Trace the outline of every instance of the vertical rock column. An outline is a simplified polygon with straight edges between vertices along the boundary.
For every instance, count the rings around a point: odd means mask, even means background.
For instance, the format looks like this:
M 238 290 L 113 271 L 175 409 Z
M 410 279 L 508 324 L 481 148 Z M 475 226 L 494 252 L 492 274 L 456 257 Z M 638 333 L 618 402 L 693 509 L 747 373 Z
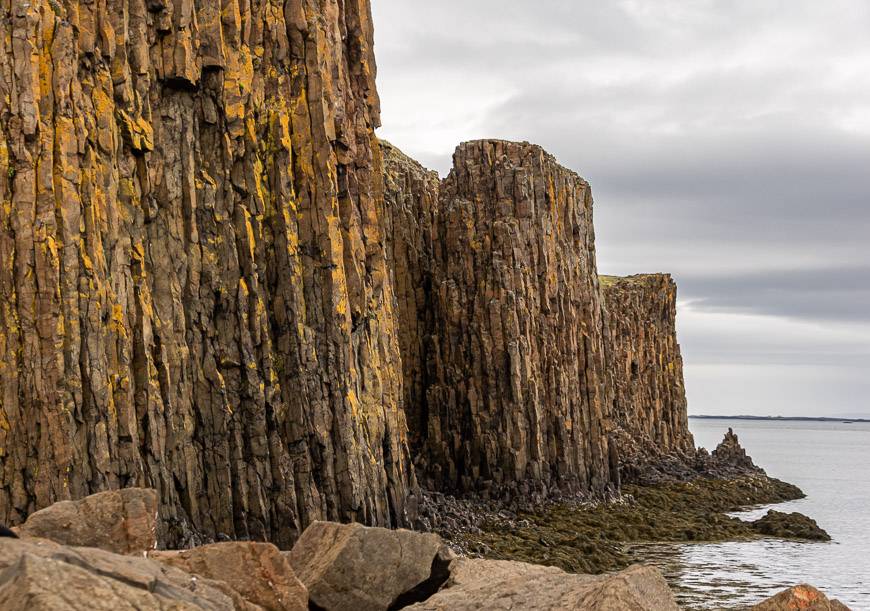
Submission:
M 424 353 L 422 358 L 412 358 L 412 386 L 426 389 L 420 408 L 411 408 L 412 433 L 419 439 L 419 468 L 429 486 L 462 491 L 534 489 L 603 490 L 611 482 L 605 414 L 602 315 L 596 272 L 591 194 L 588 184 L 536 146 L 498 141 L 480 141 L 460 145 L 454 156 L 454 168 L 440 186 L 438 209 L 430 213 L 432 180 L 417 168 L 400 174 L 411 189 L 405 201 L 418 211 L 409 215 L 399 207 L 393 215 L 394 236 L 400 236 L 402 251 L 415 243 L 414 262 L 407 266 L 408 282 L 399 283 L 399 300 L 420 301 L 420 293 L 429 294 L 430 320 L 416 319 L 427 331 L 426 337 L 412 336 L 405 344 Z
M 289 543 L 313 519 L 356 520 L 371 524 L 403 524 L 406 496 L 414 487 L 407 448 L 393 291 L 385 260 L 380 155 L 372 129 L 379 123 L 369 1 L 320 0 L 194 2 L 190 0 L 33 0 L 0 6 L 0 499 L 0 520 L 12 524 L 52 502 L 128 485 L 158 488 L 170 545 L 220 533 Z
M 384 194 L 387 224 L 387 248 L 388 266 L 392 271 L 397 302 L 398 336 L 401 351 L 404 382 L 404 403 L 412 450 L 416 453 L 420 451 L 427 429 L 426 392 L 428 381 L 426 360 L 432 345 L 430 338 L 433 322 L 432 287 L 434 236 L 439 216 L 440 180 L 437 173 L 428 170 L 387 142 L 381 141 L 384 160 Z
M 638 454 L 650 460 L 661 454 L 690 452 L 694 451 L 694 442 L 688 427 L 687 406 L 683 376 L 683 365 L 676 333 L 676 286 L 669 274 L 651 274 L 626 277 L 602 276 L 600 281 L 606 307 L 609 384 L 613 392 L 613 417 L 620 430 L 620 454 L 626 461 Z

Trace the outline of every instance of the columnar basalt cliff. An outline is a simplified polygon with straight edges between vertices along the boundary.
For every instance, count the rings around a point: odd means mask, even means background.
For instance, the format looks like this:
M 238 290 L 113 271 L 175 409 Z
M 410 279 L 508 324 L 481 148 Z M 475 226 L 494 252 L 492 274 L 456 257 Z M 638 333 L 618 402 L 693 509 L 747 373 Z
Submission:
M 618 427 L 619 449 L 622 460 L 626 460 L 639 453 L 651 458 L 657 454 L 694 452 L 694 441 L 689 431 L 682 359 L 676 333 L 676 284 L 668 274 L 650 274 L 625 277 L 601 276 L 600 281 L 606 312 L 606 340 L 608 367 L 608 384 L 613 394 L 613 418 Z
M 602 309 L 596 272 L 591 192 L 586 181 L 562 167 L 539 147 L 525 143 L 478 141 L 460 145 L 454 156 L 454 169 L 439 186 L 432 175 L 391 147 L 386 147 L 386 202 L 392 218 L 392 251 L 403 334 L 407 408 L 422 482 L 437 488 L 466 491 L 525 488 L 600 491 L 612 485 L 615 476 L 608 437 Z
M 433 256 L 435 233 L 440 216 L 440 179 L 436 172 L 430 171 L 389 143 L 381 141 L 384 164 L 384 193 L 387 227 L 386 234 L 388 266 L 392 272 L 397 302 L 398 329 L 404 379 L 404 404 L 412 448 L 418 451 L 426 438 L 428 429 L 426 403 L 426 393 L 429 383 L 426 360 L 431 351 L 431 340 L 433 320 L 432 295 Z
M 0 519 L 13 524 L 52 502 L 110 488 L 138 485 L 157 487 L 166 521 L 165 543 L 177 543 L 197 535 L 265 538 L 287 544 L 313 519 L 355 520 L 382 525 L 401 525 L 414 483 L 407 449 L 393 292 L 385 261 L 381 161 L 373 130 L 379 121 L 369 1 L 293 0 L 284 3 L 174 0 L 34 0 L 5 3 L 0 13 Z
M 40 507 L 107 489 L 146 485 L 158 489 L 163 544 L 175 545 L 224 535 L 290 544 L 310 521 L 324 519 L 392 526 L 409 524 L 416 508 L 417 469 L 425 486 L 453 492 L 602 492 L 618 485 L 616 432 L 646 453 L 689 448 L 671 282 L 608 287 L 609 320 L 597 277 L 590 186 L 534 144 L 473 141 L 457 148 L 452 172 L 443 181 L 373 135 L 379 119 L 369 1 L 291 0 L 282 5 L 226 0 L 218 5 L 180 0 L 35 0 L 0 8 L 3 54 L 0 58 L 0 520 L 16 525 Z

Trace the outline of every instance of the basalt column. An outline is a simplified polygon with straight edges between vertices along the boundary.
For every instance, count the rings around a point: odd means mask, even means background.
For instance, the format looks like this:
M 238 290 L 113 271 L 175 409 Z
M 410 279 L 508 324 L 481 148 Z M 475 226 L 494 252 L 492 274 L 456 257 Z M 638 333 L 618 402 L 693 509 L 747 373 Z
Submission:
M 433 305 L 432 286 L 434 238 L 440 212 L 439 207 L 440 180 L 437 173 L 428 170 L 387 142 L 381 140 L 384 162 L 384 194 L 387 224 L 387 249 L 388 265 L 393 274 L 393 282 L 397 299 L 398 333 L 404 378 L 404 405 L 409 428 L 411 447 L 416 454 L 420 451 L 427 429 L 426 390 L 429 384 L 426 361 L 432 346 Z
M 315 519 L 353 520 L 382 525 L 403 524 L 406 497 L 414 485 L 407 450 L 392 284 L 385 263 L 381 160 L 373 131 L 379 120 L 368 0 L 221 1 L 165 0 L 35 0 L 3 3 L 0 14 L 0 520 L 10 524 L 55 501 L 128 485 L 158 488 L 170 544 L 219 533 L 290 543 L 303 525 Z
M 624 461 L 638 455 L 650 460 L 662 454 L 694 451 L 694 442 L 688 427 L 687 409 L 682 360 L 676 333 L 676 286 L 669 274 L 651 274 L 626 277 L 601 276 L 600 281 L 606 307 L 607 355 L 609 370 L 609 385 L 613 392 L 613 417 L 619 428 L 620 454 Z
M 454 168 L 441 185 L 436 213 L 423 210 L 432 203 L 427 180 L 417 169 L 404 177 L 414 188 L 406 201 L 418 207 L 418 227 L 402 230 L 408 244 L 418 243 L 419 268 L 410 267 L 412 295 L 427 294 L 431 319 L 425 322 L 427 336 L 412 338 L 423 354 L 420 364 L 425 397 L 411 419 L 413 433 L 419 440 L 419 472 L 429 486 L 464 491 L 531 489 L 603 490 L 611 481 L 607 434 L 601 306 L 596 272 L 591 193 L 588 184 L 535 145 L 482 140 L 461 145 L 454 154 Z M 409 215 L 393 215 L 394 226 Z

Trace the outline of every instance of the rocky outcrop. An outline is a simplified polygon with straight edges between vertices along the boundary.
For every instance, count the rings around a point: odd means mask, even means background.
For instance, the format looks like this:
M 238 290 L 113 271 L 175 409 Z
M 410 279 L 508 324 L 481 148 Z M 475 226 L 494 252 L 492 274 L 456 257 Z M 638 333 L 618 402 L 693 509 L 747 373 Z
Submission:
M 226 536 L 266 539 L 289 545 L 305 525 L 319 518 L 395 526 L 405 522 L 405 499 L 414 486 L 407 449 L 392 286 L 385 260 L 380 154 L 373 131 L 379 120 L 369 2 L 294 0 L 283 4 L 176 0 L 33 0 L 0 7 L 0 428 L 0 520 L 13 524 L 56 501 L 132 485 L 158 488 L 167 545 Z
M 741 445 L 738 437 L 730 426 L 722 441 L 711 453 L 711 457 L 714 463 L 724 468 L 732 468 L 736 470 L 749 471 L 761 471 L 761 469 L 755 465 L 752 459 Z
M 240 599 L 272 611 L 304 611 L 308 609 L 308 592 L 291 568 L 287 560 L 275 546 L 267 543 L 239 542 L 224 542 L 181 551 L 150 552 L 148 557 L 191 574 L 224 584 L 226 593 L 232 592 L 234 600 Z
M 694 452 L 694 441 L 689 431 L 682 359 L 676 333 L 676 284 L 668 274 L 649 274 L 625 277 L 601 276 L 600 281 L 606 309 L 606 351 L 608 366 L 608 384 L 613 400 L 612 416 L 618 428 L 619 452 L 623 465 L 668 454 L 688 455 Z
M 308 589 L 311 603 L 322 609 L 351 609 L 361 611 L 373 611 L 401 608 L 431 596 L 448 579 L 448 567 L 453 555 L 437 535 L 417 533 L 405 530 L 392 531 L 379 528 L 367 528 L 358 524 L 344 525 L 322 522 L 316 522 L 308 527 L 287 557 L 293 569 Z
M 158 504 L 155 489 L 128 488 L 123 490 L 109 491 L 90 496 L 78 501 L 65 501 L 54 504 L 31 515 L 24 524 L 15 529 L 19 536 L 47 538 L 65 545 L 85 547 L 94 547 L 121 554 L 139 554 L 157 548 L 157 518 Z
M 821 541 L 830 541 L 831 537 L 825 530 L 820 527 L 816 521 L 803 514 L 796 512 L 787 513 L 769 510 L 767 514 L 761 518 L 752 522 L 752 526 L 758 533 L 768 536 L 789 539 Z
M 803 584 L 788 589 L 752 607 L 750 611 L 791 611 L 795 610 L 808 611 L 849 611 L 847 606 L 836 600 L 830 600 L 823 593 L 811 586 Z
M 0 543 L 0 607 L 5 610 L 178 609 L 236 610 L 241 611 L 322 609 L 372 611 L 406 608 L 441 609 L 487 608 L 570 609 L 673 609 L 673 597 L 656 569 L 635 567 L 618 574 L 601 577 L 567 574 L 556 568 L 509 562 L 457 559 L 438 536 L 405 531 L 321 522 L 310 525 L 290 552 L 281 552 L 270 543 L 226 542 L 180 551 L 152 551 L 129 556 L 111 552 L 112 543 L 100 540 L 101 523 L 93 521 L 82 526 L 82 536 L 110 548 L 78 547 L 27 535 Z M 114 505 L 114 498 L 104 493 L 85 499 L 98 514 L 107 515 Z
M 408 607 L 420 611 L 461 611 L 479 609 L 504 610 L 518 609 L 531 610 L 578 609 L 593 611 L 617 610 L 650 611 L 677 611 L 678 607 L 662 575 L 655 568 L 635 566 L 616 574 L 599 577 L 569 574 L 555 568 L 508 561 L 458 559 L 451 564 L 451 576 L 443 589 L 424 602 Z
M 89 610 L 112 611 L 123 609 L 168 609 L 191 610 L 201 609 L 229 611 L 240 608 L 220 585 L 142 557 L 124 556 L 94 548 L 69 547 L 41 539 L 5 540 L 0 548 L 0 607 L 6 611 L 26 611 Z M 248 607 L 245 611 L 254 611 L 258 607 Z
M 434 488 L 488 493 L 505 490 L 604 490 L 614 482 L 608 438 L 602 312 L 596 271 L 590 186 L 538 147 L 524 142 L 478 141 L 458 146 L 452 172 L 437 186 L 433 175 L 392 148 L 386 147 L 385 201 L 392 222 L 391 259 L 400 309 L 409 419 L 421 481 Z

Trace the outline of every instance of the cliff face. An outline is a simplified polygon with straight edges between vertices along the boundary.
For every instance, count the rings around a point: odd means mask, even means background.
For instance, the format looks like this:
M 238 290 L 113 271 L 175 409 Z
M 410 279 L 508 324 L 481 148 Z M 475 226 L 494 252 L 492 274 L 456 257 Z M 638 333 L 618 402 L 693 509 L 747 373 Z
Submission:
M 430 171 L 389 143 L 381 141 L 384 163 L 384 191 L 388 266 L 392 273 L 397 301 L 398 333 L 404 380 L 404 404 L 411 445 L 415 451 L 419 450 L 426 438 L 428 429 L 426 402 L 426 392 L 429 385 L 426 359 L 430 352 L 433 319 L 432 298 L 432 275 L 435 268 L 433 258 L 435 234 L 440 217 L 440 180 L 436 172 Z
M 651 458 L 658 454 L 694 452 L 694 442 L 688 428 L 687 407 L 680 350 L 676 334 L 676 285 L 667 273 L 624 277 L 601 276 L 600 282 L 606 309 L 606 340 L 608 367 L 608 384 L 613 394 L 613 417 L 620 430 L 620 455 L 625 460 L 639 453 Z
M 434 177 L 393 149 L 387 148 L 386 178 L 387 208 L 392 212 L 394 264 L 399 303 L 425 305 L 426 312 L 400 307 L 409 419 L 422 480 L 435 488 L 470 490 L 524 486 L 600 491 L 612 483 L 612 470 L 608 441 L 602 311 L 596 275 L 591 193 L 588 184 L 535 145 L 483 140 L 460 145 L 454 156 L 454 169 L 437 188 Z
M 289 542 L 312 519 L 356 520 L 385 526 L 404 523 L 404 499 L 414 486 L 406 444 L 393 290 L 385 262 L 381 161 L 373 130 L 379 120 L 368 0 L 293 0 L 280 4 L 231 0 L 215 3 L 180 0 L 33 0 L 0 7 L 0 482 L 0 520 L 15 524 L 37 508 L 100 490 L 134 485 L 157 487 L 169 526 L 164 540 L 177 544 L 197 532 Z
M 386 167 L 373 130 L 380 123 L 368 0 L 292 0 L 278 5 L 234 0 L 212 3 L 183 0 L 32 0 L 0 8 L 0 483 L 0 520 L 15 525 L 41 506 L 107 489 L 140 486 L 158 489 L 166 545 L 222 535 L 288 544 L 315 518 L 403 526 L 414 516 L 416 486 L 411 451 L 427 486 L 452 491 L 601 491 L 617 483 L 611 410 L 632 441 L 668 451 L 689 444 L 673 320 L 673 285 L 608 287 L 608 326 L 596 270 L 589 184 L 534 145 L 492 141 L 465 143 L 456 150 L 453 172 L 443 181 L 386 144 Z

